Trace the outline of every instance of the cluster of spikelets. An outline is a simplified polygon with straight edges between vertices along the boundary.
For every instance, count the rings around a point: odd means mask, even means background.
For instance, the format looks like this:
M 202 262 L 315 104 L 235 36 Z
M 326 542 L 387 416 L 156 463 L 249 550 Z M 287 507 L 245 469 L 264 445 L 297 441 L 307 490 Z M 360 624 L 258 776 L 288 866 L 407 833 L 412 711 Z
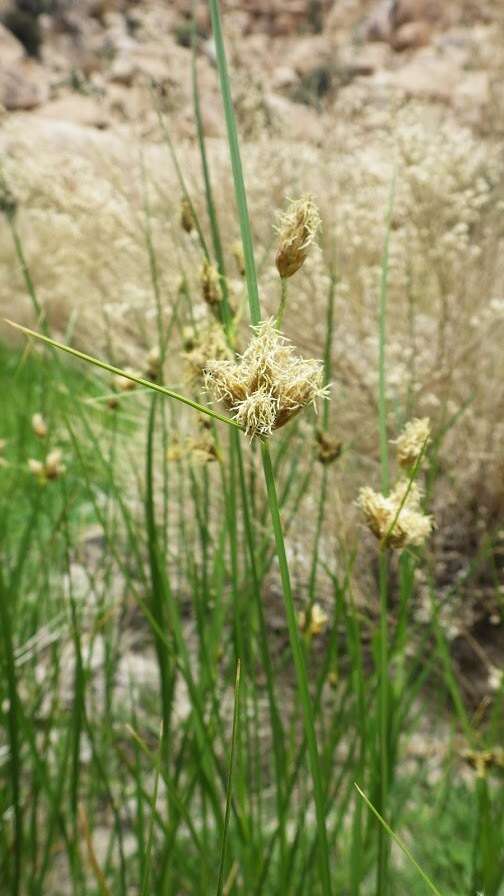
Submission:
M 323 633 L 329 621 L 328 615 L 319 603 L 315 602 L 306 610 L 302 610 L 298 612 L 297 617 L 298 624 L 302 632 L 309 637 L 317 637 Z
M 423 495 L 421 489 L 413 479 L 401 478 L 388 495 L 384 495 L 367 486 L 360 490 L 358 504 L 364 515 L 368 527 L 384 547 L 399 548 L 422 545 L 432 532 L 433 526 L 433 517 L 422 512 L 421 503 Z M 409 469 L 414 473 L 424 455 L 430 440 L 430 427 L 428 418 L 411 420 L 405 427 L 399 438 L 395 441 L 398 461 L 401 467 Z
M 327 397 L 327 388 L 323 384 L 323 364 L 317 360 L 299 358 L 288 340 L 276 327 L 273 319 L 266 319 L 254 328 L 255 334 L 245 351 L 236 361 L 229 359 L 208 361 L 205 367 L 204 380 L 206 389 L 215 400 L 222 401 L 249 437 L 270 435 L 273 431 L 283 426 L 304 407 L 314 403 L 318 397 Z
M 210 323 L 197 331 L 192 327 L 185 328 L 183 335 L 184 358 L 188 378 L 193 384 L 201 379 L 206 368 L 215 361 L 231 360 L 232 356 L 223 328 L 217 323 Z
M 275 260 L 276 266 L 281 278 L 288 278 L 294 275 L 303 264 L 308 254 L 310 246 L 315 240 L 321 221 L 318 209 L 309 195 L 298 200 L 290 202 L 287 211 L 281 215 L 278 228 L 279 240 Z

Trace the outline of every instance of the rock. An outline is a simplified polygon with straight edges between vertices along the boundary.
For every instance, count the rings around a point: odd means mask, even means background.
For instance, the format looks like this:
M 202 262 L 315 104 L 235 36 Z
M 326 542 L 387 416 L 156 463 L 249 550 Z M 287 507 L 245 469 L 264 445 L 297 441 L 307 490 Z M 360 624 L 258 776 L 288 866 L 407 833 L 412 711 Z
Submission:
M 272 76 L 272 86 L 274 91 L 281 91 L 290 89 L 298 83 L 298 76 L 293 68 L 285 65 L 283 65 L 274 69 Z
M 391 44 L 394 50 L 401 51 L 422 47 L 427 45 L 430 41 L 432 31 L 432 27 L 427 21 L 412 21 L 402 25 L 391 35 Z
M 34 109 L 48 100 L 48 89 L 44 77 L 40 77 L 40 71 L 28 63 L 8 66 L 0 65 L 0 104 L 8 111 L 24 111 Z
M 7 66 L 15 65 L 23 60 L 24 56 L 24 50 L 22 45 L 10 31 L 0 23 L 0 62 L 2 66 Z
M 361 35 L 364 41 L 382 41 L 387 42 L 391 39 L 392 29 L 391 14 L 392 0 L 380 0 L 365 20 L 361 28 Z
M 127 54 L 119 55 L 114 59 L 109 72 L 109 77 L 111 82 L 126 86 L 130 86 L 134 79 L 136 71 L 136 67 L 131 57 Z
M 435 100 L 445 102 L 450 102 L 461 76 L 460 70 L 449 59 L 445 59 L 424 51 L 419 51 L 409 63 L 394 71 L 382 72 L 377 76 L 382 84 L 398 89 L 411 98 L 426 100 Z
M 322 145 L 326 132 L 326 127 L 321 116 L 311 107 L 295 103 L 284 97 L 277 94 L 268 94 L 265 98 L 266 105 L 272 122 L 285 140 L 314 143 L 318 145 Z
M 456 86 L 453 99 L 455 108 L 467 124 L 478 127 L 481 123 L 490 101 L 490 80 L 488 72 L 477 70 L 465 74 Z
M 441 0 L 394 0 L 390 12 L 391 25 L 394 30 L 401 28 L 403 25 L 419 21 L 435 23 L 442 19 L 442 5 Z
M 41 117 L 69 122 L 77 125 L 102 129 L 106 128 L 110 123 L 105 109 L 95 98 L 76 93 L 48 102 L 38 113 Z
M 330 63 L 333 57 L 333 49 L 329 40 L 326 35 L 299 37 L 292 45 L 290 52 L 286 56 L 285 63 L 294 69 L 300 78 L 305 78 L 310 75 L 313 71 L 318 70 Z
M 351 78 L 362 76 L 370 76 L 376 71 L 386 67 L 391 55 L 390 47 L 386 43 L 380 42 L 370 42 L 361 46 L 353 45 L 340 53 L 339 61 L 345 73 Z

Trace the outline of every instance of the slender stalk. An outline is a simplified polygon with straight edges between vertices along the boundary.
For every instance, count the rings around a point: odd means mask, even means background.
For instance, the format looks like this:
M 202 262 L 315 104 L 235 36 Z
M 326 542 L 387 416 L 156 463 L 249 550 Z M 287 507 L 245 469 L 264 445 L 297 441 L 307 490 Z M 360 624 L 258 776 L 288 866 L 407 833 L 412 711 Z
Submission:
M 320 872 L 323 893 L 328 896 L 332 893 L 329 860 L 329 850 L 326 831 L 324 790 L 315 730 L 312 702 L 308 685 L 308 679 L 293 599 L 288 566 L 271 459 L 267 442 L 262 442 L 261 449 L 263 464 L 282 584 L 283 599 L 296 674 L 297 683 L 303 711 L 305 732 L 313 784 L 319 842 Z
M 219 0 L 209 0 L 213 34 L 216 46 L 216 51 L 221 90 L 225 113 L 229 146 L 237 205 L 239 211 L 240 225 L 244 256 L 245 272 L 252 325 L 256 325 L 260 322 L 261 314 L 252 236 L 248 212 L 248 206 L 235 119 L 232 101 L 229 75 L 223 37 Z
M 281 328 L 285 311 L 287 300 L 287 293 L 288 289 L 287 278 L 281 276 L 281 293 L 279 306 L 276 318 L 276 326 L 279 330 Z
M 380 603 L 379 622 L 378 669 L 379 688 L 378 695 L 378 728 L 380 775 L 380 814 L 386 817 L 390 774 L 389 761 L 390 731 L 391 723 L 389 699 L 388 592 L 388 551 L 382 546 L 379 553 L 379 597 Z M 395 192 L 395 172 L 390 193 L 381 273 L 379 299 L 379 354 L 378 365 L 379 383 L 378 402 L 380 457 L 382 492 L 386 495 L 389 489 L 389 471 L 387 421 L 386 376 L 386 324 L 388 289 L 389 250 L 392 214 Z M 380 824 L 378 831 L 377 896 L 385 896 L 388 889 L 387 883 L 389 852 L 389 842 L 384 828 Z
M 39 340 L 53 347 L 61 350 L 77 358 L 100 368 L 110 373 L 124 377 L 138 384 L 182 403 L 201 413 L 240 429 L 239 425 L 233 420 L 212 410 L 211 409 L 156 383 L 149 381 L 95 358 L 28 328 L 7 319 L 3 319 L 6 323 L 28 336 Z
M 325 815 L 324 791 L 312 708 L 304 659 L 298 628 L 292 593 L 271 457 L 267 443 L 261 442 L 261 453 L 269 505 L 282 581 L 283 597 L 296 673 L 297 683 L 302 705 L 305 731 L 314 790 L 320 858 L 319 872 L 324 896 L 328 896 L 332 893 Z M 210 0 L 210 8 L 220 82 L 225 114 L 236 199 L 239 216 L 245 263 L 245 270 L 251 323 L 256 326 L 261 318 L 261 314 L 251 228 L 236 125 L 231 95 L 230 83 L 223 37 L 219 1 Z
M 240 689 L 240 661 L 238 658 L 236 673 L 234 699 L 234 706 L 232 730 L 231 749 L 226 798 L 226 804 L 222 842 L 217 891 L 217 896 L 221 896 L 223 891 L 224 879 L 224 871 L 226 848 L 231 809 L 232 782 L 233 776 L 234 758 L 238 731 L 239 717 Z
M 395 833 L 373 805 L 359 786 L 355 782 L 354 786 L 370 810 L 375 816 L 388 835 L 394 840 L 415 868 L 430 890 L 436 896 L 442 896 L 442 894 L 417 862 L 409 849 L 401 838 Z

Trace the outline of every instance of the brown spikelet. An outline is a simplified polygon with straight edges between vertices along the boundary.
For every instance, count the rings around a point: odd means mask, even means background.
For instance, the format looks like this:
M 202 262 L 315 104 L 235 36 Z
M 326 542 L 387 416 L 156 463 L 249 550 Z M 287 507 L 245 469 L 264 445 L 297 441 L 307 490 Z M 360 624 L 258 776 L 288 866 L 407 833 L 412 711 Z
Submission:
M 309 249 L 315 238 L 320 225 L 320 216 L 318 210 L 311 197 L 307 196 L 299 200 L 291 202 L 287 210 L 281 217 L 278 229 L 279 235 L 279 242 L 275 259 L 276 266 L 281 278 L 288 278 L 294 275 L 303 264 L 308 254 Z

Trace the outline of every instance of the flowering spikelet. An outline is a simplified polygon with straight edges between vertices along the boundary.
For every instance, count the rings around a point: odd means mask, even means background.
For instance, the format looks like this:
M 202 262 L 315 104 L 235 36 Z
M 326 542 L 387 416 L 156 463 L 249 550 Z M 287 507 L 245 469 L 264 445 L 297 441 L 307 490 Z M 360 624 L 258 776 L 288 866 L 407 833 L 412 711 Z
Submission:
M 183 355 L 187 368 L 188 378 L 192 383 L 201 378 L 209 361 L 230 359 L 232 354 L 229 348 L 223 328 L 217 323 L 212 323 L 196 333 L 192 327 L 187 328 L 183 335 L 185 353 Z
M 430 422 L 429 418 L 415 418 L 406 424 L 401 434 L 394 443 L 397 447 L 397 456 L 399 464 L 404 468 L 410 468 L 414 466 L 419 458 L 431 441 L 430 434 Z
M 211 264 L 208 259 L 205 259 L 200 272 L 200 280 L 203 299 L 209 307 L 214 308 L 222 301 L 222 295 L 220 285 L 220 279 L 219 274 L 215 266 Z
M 321 430 L 317 430 L 315 438 L 317 443 L 317 459 L 324 465 L 329 464 L 336 460 L 340 457 L 342 449 L 342 445 L 341 441 L 331 436 L 327 433 Z
M 132 391 L 138 386 L 135 382 L 127 377 L 120 374 L 116 374 L 113 379 L 113 383 L 114 387 L 117 391 L 124 392 Z M 130 368 L 125 368 L 125 373 L 128 373 L 134 376 L 139 376 L 138 372 Z
M 243 247 L 241 241 L 237 240 L 231 246 L 231 253 L 235 262 L 238 274 L 242 277 L 245 275 L 245 265 Z
M 302 632 L 303 632 L 311 637 L 320 635 L 325 629 L 329 619 L 328 615 L 316 601 L 307 612 L 303 610 L 299 612 L 297 617 L 299 626 Z
M 180 224 L 183 230 L 187 233 L 191 233 L 195 225 L 193 211 L 190 202 L 185 196 L 181 201 L 180 210 Z
M 364 514 L 368 526 L 372 533 L 387 547 L 401 548 L 407 545 L 421 545 L 431 533 L 433 526 L 432 517 L 421 512 L 420 505 L 422 494 L 417 485 L 406 480 L 400 480 L 388 497 L 378 493 L 369 487 L 362 488 L 359 493 L 358 504 Z
M 304 407 L 315 402 L 318 397 L 326 397 L 327 391 L 323 384 L 323 366 L 319 360 L 307 360 L 297 357 L 287 339 L 277 330 L 273 319 L 267 319 L 254 328 L 255 334 L 245 351 L 238 360 L 212 361 L 206 364 L 205 377 L 205 387 L 215 399 L 223 402 L 249 436 L 261 435 L 266 436 L 285 424 Z
M 291 201 L 287 210 L 280 218 L 280 223 L 278 228 L 279 236 L 279 243 L 275 259 L 277 269 L 281 278 L 288 278 L 294 275 L 303 264 L 307 256 L 309 249 L 315 238 L 320 224 L 320 216 L 318 210 L 310 196 L 307 196 L 295 201 Z
M 32 459 L 28 459 L 28 466 L 31 473 L 35 476 L 43 483 L 49 480 L 54 480 L 60 477 L 66 471 L 66 467 L 62 462 L 62 451 L 58 448 L 54 448 L 47 456 L 43 462 L 38 460 Z
M 32 417 L 31 423 L 33 432 L 38 438 L 42 439 L 46 437 L 48 432 L 47 424 L 43 417 L 41 413 L 35 413 Z
M 146 374 L 148 379 L 155 382 L 158 378 L 161 370 L 161 357 L 159 347 L 153 347 L 148 353 L 146 359 Z

